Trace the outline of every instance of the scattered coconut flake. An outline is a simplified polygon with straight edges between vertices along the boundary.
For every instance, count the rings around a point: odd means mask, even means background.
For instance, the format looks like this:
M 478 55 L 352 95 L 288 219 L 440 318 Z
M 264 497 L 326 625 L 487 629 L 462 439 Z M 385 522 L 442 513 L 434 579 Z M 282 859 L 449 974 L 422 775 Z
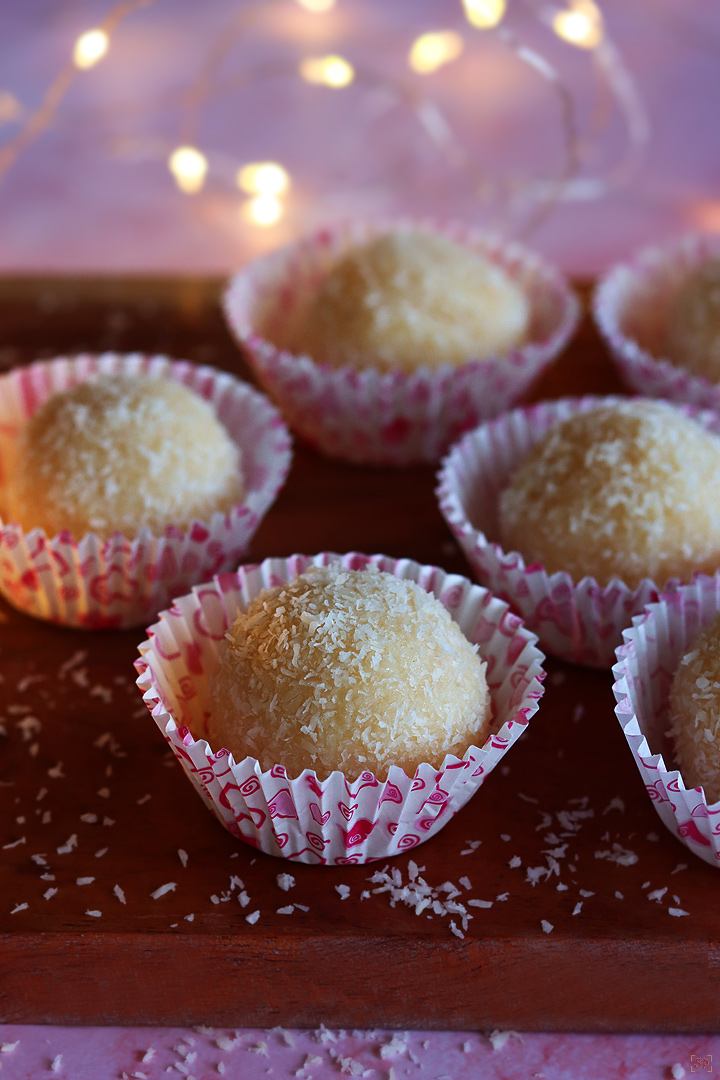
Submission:
M 86 910 L 85 914 L 94 918 L 98 918 L 102 916 L 102 911 L 95 909 L 91 910 Z
M 65 854 L 71 852 L 77 845 L 78 841 L 77 834 L 72 834 L 63 846 L 62 845 L 56 849 L 58 854 Z
M 28 909 L 29 906 L 27 902 L 24 903 L 16 904 L 14 908 L 10 912 L 11 916 L 12 915 L 21 911 Z
M 342 901 L 348 898 L 350 894 L 350 887 L 344 884 L 341 884 L 334 887 Z
M 522 865 L 522 861 L 520 857 L 516 855 L 511 858 L 508 863 L 509 867 L 514 869 L 519 867 Z
M 479 840 L 469 840 L 471 841 L 466 841 L 467 847 L 460 852 L 460 856 L 465 856 L 473 854 L 481 844 L 483 842 Z
M 500 839 L 504 841 L 505 842 L 510 842 L 512 838 L 510 834 L 508 834 L 502 833 L 504 834 L 500 834 Z
M 5 850 L 12 849 L 26 843 L 26 837 L 24 836 L 19 839 L 13 842 L 8 843 L 2 846 L 2 849 Z
M 584 902 L 580 901 L 576 903 L 572 913 L 573 916 L 578 914 L 582 911 L 583 903 Z
M 277 875 L 276 881 L 279 888 L 284 891 L 288 891 L 295 886 L 295 878 L 291 875 L 287 873 L 282 873 Z
M 50 1066 L 50 1070 L 53 1072 L 59 1072 L 62 1066 L 62 1054 L 59 1054 L 54 1057 Z
M 194 913 L 192 913 L 185 916 L 183 920 L 191 922 L 194 920 Z
M 617 796 L 613 798 L 602 812 L 602 817 L 613 810 L 617 810 L 623 814 L 625 811 L 625 803 L 623 799 Z
M 472 887 L 470 880 L 467 876 L 464 876 L 459 879 L 459 883 L 465 890 L 469 891 Z
M 660 835 L 653 831 L 647 834 L 646 839 L 651 842 L 658 842 L 660 839 Z
M 216 1064 L 216 1069 L 219 1074 L 223 1075 L 225 1072 L 225 1066 L 224 1062 L 221 1061 Z
M 622 900 L 624 899 L 624 895 L 622 892 L 616 891 L 614 895 L 616 899 Z
M 295 909 L 299 910 L 306 913 L 310 910 L 308 906 L 297 903 L 294 904 Z M 368 899 L 370 894 L 368 892 Z
M 178 849 L 177 853 L 183 868 L 187 866 L 189 856 L 186 851 L 182 849 Z
M 689 916 L 690 913 L 678 907 L 668 907 L 668 913 L 672 916 L 678 917 Z
M 76 879 L 76 885 L 81 886 L 91 884 L 95 881 L 95 877 L 81 877 Z
M 65 778 L 65 775 L 63 771 L 63 762 L 59 761 L 56 765 L 52 767 L 47 770 L 47 775 L 54 779 L 59 778 Z
M 47 889 L 43 895 L 44 899 L 48 900 L 57 894 L 58 890 L 55 886 Z
M 498 902 L 502 902 L 506 901 L 509 897 L 509 892 L 505 892 L 497 895 L 495 900 Z
M 144 1064 L 149 1062 L 155 1057 L 156 1051 L 154 1047 L 149 1047 L 144 1053 L 141 1059 L 141 1063 Z
M 675 868 L 671 873 L 671 876 L 675 874 L 688 868 L 688 864 L 680 863 Z
M 676 1063 L 672 1065 L 670 1072 L 672 1080 L 683 1080 L 686 1074 L 684 1067 L 680 1063 Z
M 109 849 L 108 847 L 104 847 L 95 852 L 95 858 L 99 858 L 105 855 Z
M 159 887 L 149 895 L 155 900 L 156 900 L 170 892 L 174 891 L 177 886 L 175 882 L 169 882 Z
M 236 1036 L 232 1038 L 224 1035 L 218 1035 L 215 1040 L 216 1046 L 221 1050 L 229 1052 L 234 1050 L 241 1043 L 241 1036 Z
M 512 1037 L 522 1041 L 522 1035 L 517 1032 L 509 1030 L 504 1031 L 494 1030 L 489 1033 L 488 1037 L 490 1041 L 494 1051 L 502 1050 L 507 1043 Z
M 15 1050 L 19 1044 L 21 1040 L 17 1040 L 14 1042 L 7 1042 L 0 1044 L 0 1053 L 9 1053 Z
M 276 909 L 276 914 L 286 915 L 292 915 L 294 911 L 294 907 L 291 903 L 291 905 Z
M 16 722 L 16 726 L 21 732 L 24 742 L 31 742 L 33 738 L 41 729 L 41 724 L 38 718 L 32 715 L 28 715 L 21 720 Z
M 619 843 L 613 843 L 612 850 L 595 851 L 595 859 L 604 859 L 622 866 L 631 866 L 638 862 L 638 855 L 629 849 L 624 849 Z
M 254 925 L 258 920 L 260 916 L 260 912 L 261 911 L 257 910 L 251 913 L 246 916 L 246 921 L 252 925 Z
M 251 1052 L 262 1056 L 269 1057 L 268 1048 L 267 1043 L 262 1040 L 252 1046 L 246 1048 Z
M 577 724 L 582 718 L 585 712 L 585 707 L 582 703 L 575 706 L 572 716 L 572 721 Z
M 545 933 L 549 933 L 553 931 L 555 925 L 544 919 L 540 921 L 542 928 Z
M 569 887 L 567 885 L 560 882 L 561 883 L 558 883 L 556 887 L 556 891 L 567 891 Z
M 106 786 L 99 789 L 96 793 L 99 797 L 106 799 L 110 797 L 110 789 Z
M 651 901 L 656 901 L 661 904 L 664 894 L 668 891 L 666 887 L 650 891 L 647 895 L 647 899 Z
M 407 1051 L 407 1033 L 393 1033 L 391 1040 L 387 1043 L 380 1046 L 379 1053 L 381 1059 L 386 1060 L 390 1058 L 395 1057 Z
M 486 909 L 493 907 L 493 902 L 476 899 L 469 899 L 467 902 L 468 906 Z
M 126 904 L 126 900 L 124 890 L 120 886 L 116 884 L 113 889 L 113 892 L 121 904 Z
M 152 795 L 148 793 L 136 800 L 136 805 L 141 806 L 145 804 L 152 799 Z
M 86 813 L 80 816 L 80 820 L 84 823 L 89 824 L 94 824 L 98 822 L 98 815 L 94 813 Z

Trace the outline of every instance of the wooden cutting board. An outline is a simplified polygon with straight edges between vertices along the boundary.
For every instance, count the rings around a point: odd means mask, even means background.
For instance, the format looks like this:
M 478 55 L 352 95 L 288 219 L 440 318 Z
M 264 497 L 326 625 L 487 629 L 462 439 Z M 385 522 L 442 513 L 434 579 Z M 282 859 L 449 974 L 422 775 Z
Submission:
M 143 631 L 79 633 L 33 621 L 0 603 L 0 1007 L 0 1021 L 13 1023 L 230 1025 L 616 1031 L 645 1030 L 708 1031 L 720 1026 L 720 876 L 667 833 L 651 805 L 613 712 L 612 675 L 548 660 L 545 698 L 528 731 L 481 790 L 435 839 L 388 864 L 340 868 L 292 866 L 240 845 L 209 815 L 172 758 L 140 698 L 132 665 Z M 0 282 L 0 367 L 80 349 L 165 352 L 250 376 L 223 326 L 218 306 L 219 279 L 11 279 Z M 320 550 L 382 552 L 469 572 L 434 503 L 434 469 L 367 469 L 330 462 L 299 446 L 290 478 L 254 539 L 248 559 Z M 569 349 L 536 389 L 536 397 L 620 389 L 603 347 L 587 319 Z M 422 878 L 437 903 L 418 914 L 401 896 L 412 874 Z M 277 882 L 287 872 L 295 881 L 286 891 Z

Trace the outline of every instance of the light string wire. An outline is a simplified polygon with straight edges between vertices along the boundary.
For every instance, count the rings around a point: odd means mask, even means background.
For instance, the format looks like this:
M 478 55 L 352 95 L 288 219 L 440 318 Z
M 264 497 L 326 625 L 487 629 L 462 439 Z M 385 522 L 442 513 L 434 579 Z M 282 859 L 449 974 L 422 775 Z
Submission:
M 598 200 L 628 181 L 639 164 L 651 133 L 638 91 L 619 51 L 606 34 L 599 9 L 594 6 L 602 31 L 600 40 L 590 51 L 593 69 L 608 100 L 621 115 L 627 133 L 622 158 L 602 175 L 578 175 L 612 118 L 613 109 L 597 108 L 584 134 L 579 130 L 575 98 L 569 85 L 545 56 L 519 39 L 503 20 L 479 32 L 492 34 L 524 65 L 540 77 L 558 99 L 562 141 L 562 158 L 555 176 L 493 179 L 484 172 L 476 154 L 469 153 L 442 108 L 417 80 L 381 75 L 365 67 L 348 69 L 361 85 L 385 92 L 391 102 L 408 108 L 449 167 L 464 173 L 480 202 L 498 204 L 499 224 L 518 227 L 523 236 L 535 230 L 560 202 Z M 261 81 L 291 75 L 298 77 L 298 65 L 285 60 L 267 61 L 230 78 L 218 79 L 218 73 L 243 35 L 252 27 L 265 5 L 259 0 L 248 5 L 216 36 L 180 102 L 183 148 L 195 156 L 201 174 L 195 184 L 184 188 L 189 194 L 202 188 L 208 160 L 194 146 L 199 142 L 203 109 L 219 93 L 238 92 Z M 28 146 L 52 124 L 63 99 L 81 71 L 72 61 L 62 69 L 47 91 L 39 107 L 27 115 L 19 130 L 0 149 L 0 181 Z M 157 0 L 121 0 L 96 28 L 109 36 L 128 15 L 156 4 Z M 576 3 L 588 4 L 591 0 L 566 0 L 570 8 L 551 8 L 542 0 L 521 0 L 539 22 L 552 26 L 556 12 L 571 11 Z

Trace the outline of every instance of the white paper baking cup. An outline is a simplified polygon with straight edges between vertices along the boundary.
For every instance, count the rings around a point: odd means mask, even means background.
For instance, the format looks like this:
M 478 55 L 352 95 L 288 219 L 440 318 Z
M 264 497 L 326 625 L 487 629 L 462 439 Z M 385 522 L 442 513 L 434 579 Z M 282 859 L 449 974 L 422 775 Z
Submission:
M 648 397 L 659 397 L 707 408 L 720 409 L 720 386 L 673 363 L 665 354 L 668 315 L 675 296 L 690 274 L 710 259 L 720 255 L 720 236 L 689 235 L 668 244 L 643 249 L 631 261 L 613 267 L 596 287 L 593 304 L 595 321 L 611 352 L 622 377 L 629 388 Z
M 511 605 L 538 636 L 545 651 L 567 660 L 595 667 L 612 667 L 616 647 L 622 642 L 622 631 L 645 605 L 656 600 L 661 589 L 670 590 L 680 581 L 656 582 L 646 578 L 633 588 L 616 578 L 603 587 L 591 576 L 576 582 L 564 571 L 549 574 L 539 563 L 527 565 L 520 552 L 503 550 L 499 538 L 497 516 L 499 493 L 506 487 L 519 463 L 551 427 L 572 415 L 629 399 L 625 398 L 589 396 L 546 402 L 513 411 L 466 434 L 446 457 L 439 472 L 437 494 L 441 512 L 460 545 L 478 580 Z M 677 406 L 713 432 L 720 434 L 720 414 L 687 406 Z
M 466 579 L 434 567 L 381 556 L 323 554 L 269 559 L 217 578 L 176 601 L 148 631 L 149 639 L 139 646 L 138 683 L 150 712 L 204 802 L 233 835 L 269 854 L 305 863 L 336 865 L 365 862 L 402 853 L 430 838 L 465 804 L 520 735 L 538 707 L 544 673 L 536 639 L 506 605 Z M 441 764 L 421 764 L 411 778 L 394 765 L 382 781 L 367 770 L 355 778 L 336 771 L 326 778 L 309 769 L 293 780 L 279 764 L 263 772 L 255 757 L 236 762 L 226 748 L 211 748 L 202 736 L 207 710 L 207 680 L 215 665 L 218 646 L 238 610 L 242 609 L 264 588 L 280 585 L 312 566 L 338 565 L 352 570 L 372 566 L 416 582 L 441 601 L 486 661 L 493 711 L 492 733 L 482 747 L 471 746 L 461 759 L 449 754 Z
M 517 402 L 568 341 L 578 322 L 579 302 L 560 273 L 524 247 L 466 227 L 397 221 L 357 222 L 330 228 L 257 260 L 231 279 L 224 298 L 224 311 L 231 330 L 247 354 L 258 379 L 280 407 L 293 430 L 326 455 L 357 463 L 400 466 L 437 461 L 458 436 L 485 418 L 495 416 Z M 393 228 L 414 226 L 441 233 L 471 248 L 501 266 L 528 296 L 532 307 L 528 343 L 501 357 L 480 358 L 459 366 L 446 365 L 433 370 L 421 367 L 412 374 L 345 367 L 336 369 L 277 348 L 263 336 L 276 324 L 296 324 L 332 267 L 351 248 Z
M 186 531 L 169 525 L 159 537 L 146 527 L 132 541 L 117 532 L 105 541 L 91 532 L 76 543 L 67 531 L 50 538 L 39 527 L 26 534 L 18 524 L 0 521 L 0 592 L 12 605 L 33 616 L 68 626 L 102 628 L 129 627 L 147 622 L 178 593 L 238 563 L 261 520 L 285 480 L 291 463 L 291 437 L 279 414 L 264 395 L 230 375 L 208 367 L 158 356 L 107 353 L 54 359 L 14 370 L 0 378 L 0 453 L 0 480 L 3 474 L 3 451 L 36 409 L 51 394 L 103 373 L 165 377 L 180 381 L 212 404 L 219 418 L 241 450 L 246 496 L 227 514 L 218 512 L 208 521 L 193 521 Z
M 683 655 L 689 651 L 695 635 L 713 620 L 720 609 L 720 575 L 699 575 L 691 585 L 683 586 L 646 607 L 643 613 L 634 617 L 632 626 L 623 632 L 624 643 L 617 648 L 617 663 L 612 667 L 615 680 L 613 689 L 617 703 L 615 711 L 655 809 L 668 829 L 694 854 L 714 866 L 720 866 L 720 802 L 708 803 L 702 787 L 687 787 L 680 771 L 676 768 L 672 737 L 668 732 L 669 718 L 668 696 L 673 677 Z

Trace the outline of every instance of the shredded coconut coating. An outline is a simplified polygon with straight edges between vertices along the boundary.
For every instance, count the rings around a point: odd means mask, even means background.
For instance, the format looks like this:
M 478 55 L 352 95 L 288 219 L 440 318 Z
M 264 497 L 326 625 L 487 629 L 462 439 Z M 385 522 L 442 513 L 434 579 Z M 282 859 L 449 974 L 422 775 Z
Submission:
M 469 744 L 485 742 L 492 717 L 484 663 L 440 602 L 413 582 L 401 580 L 386 572 L 322 568 L 300 575 L 284 586 L 265 590 L 237 617 L 220 648 L 218 666 L 211 682 L 211 717 L 208 723 L 208 740 L 215 750 L 225 747 L 238 759 L 254 755 L 264 769 L 281 763 L 292 777 L 309 767 L 323 776 L 337 769 L 352 777 L 367 769 L 384 779 L 390 765 L 398 765 L 411 775 L 422 761 L 440 765 L 447 752 L 462 757 Z
M 703 786 L 709 804 L 720 800 L 720 615 L 712 623 L 699 633 L 692 644 L 692 648 L 682 659 L 673 679 L 670 694 L 671 733 L 674 737 L 679 767 L 687 787 Z
M 541 563 L 549 573 L 566 570 L 575 581 L 591 575 L 602 585 L 617 577 L 633 588 L 646 576 L 662 585 L 672 576 L 688 581 L 695 571 L 713 572 L 720 564 L 720 501 L 715 496 L 720 487 L 720 439 L 666 402 L 635 400 L 575 415 L 552 429 L 521 463 L 499 502 L 499 530 L 505 549 L 520 551 L 528 564 Z
M 677 293 L 669 314 L 667 332 L 667 354 L 672 361 L 715 383 L 720 382 L 720 257 L 715 257 L 691 274 Z
M 68 529 L 77 541 L 91 530 L 105 539 L 117 530 L 132 539 L 144 525 L 159 533 L 170 524 L 186 528 L 194 519 L 208 520 L 216 510 L 226 512 L 243 498 L 240 451 L 216 416 L 211 405 L 183 385 L 168 379 L 116 375 L 99 377 L 52 395 L 38 408 L 19 435 L 5 499 L 9 519 L 20 523 L 25 531 L 41 526 L 50 537 Z
M 500 268 L 481 255 L 442 236 L 415 230 L 392 231 L 354 249 L 335 265 L 310 306 L 301 335 L 294 348 L 332 366 L 373 367 L 385 371 L 393 369 L 412 371 L 421 366 L 434 368 L 442 364 L 460 365 L 469 360 L 504 354 L 525 339 L 529 317 L 529 303 L 523 290 Z

